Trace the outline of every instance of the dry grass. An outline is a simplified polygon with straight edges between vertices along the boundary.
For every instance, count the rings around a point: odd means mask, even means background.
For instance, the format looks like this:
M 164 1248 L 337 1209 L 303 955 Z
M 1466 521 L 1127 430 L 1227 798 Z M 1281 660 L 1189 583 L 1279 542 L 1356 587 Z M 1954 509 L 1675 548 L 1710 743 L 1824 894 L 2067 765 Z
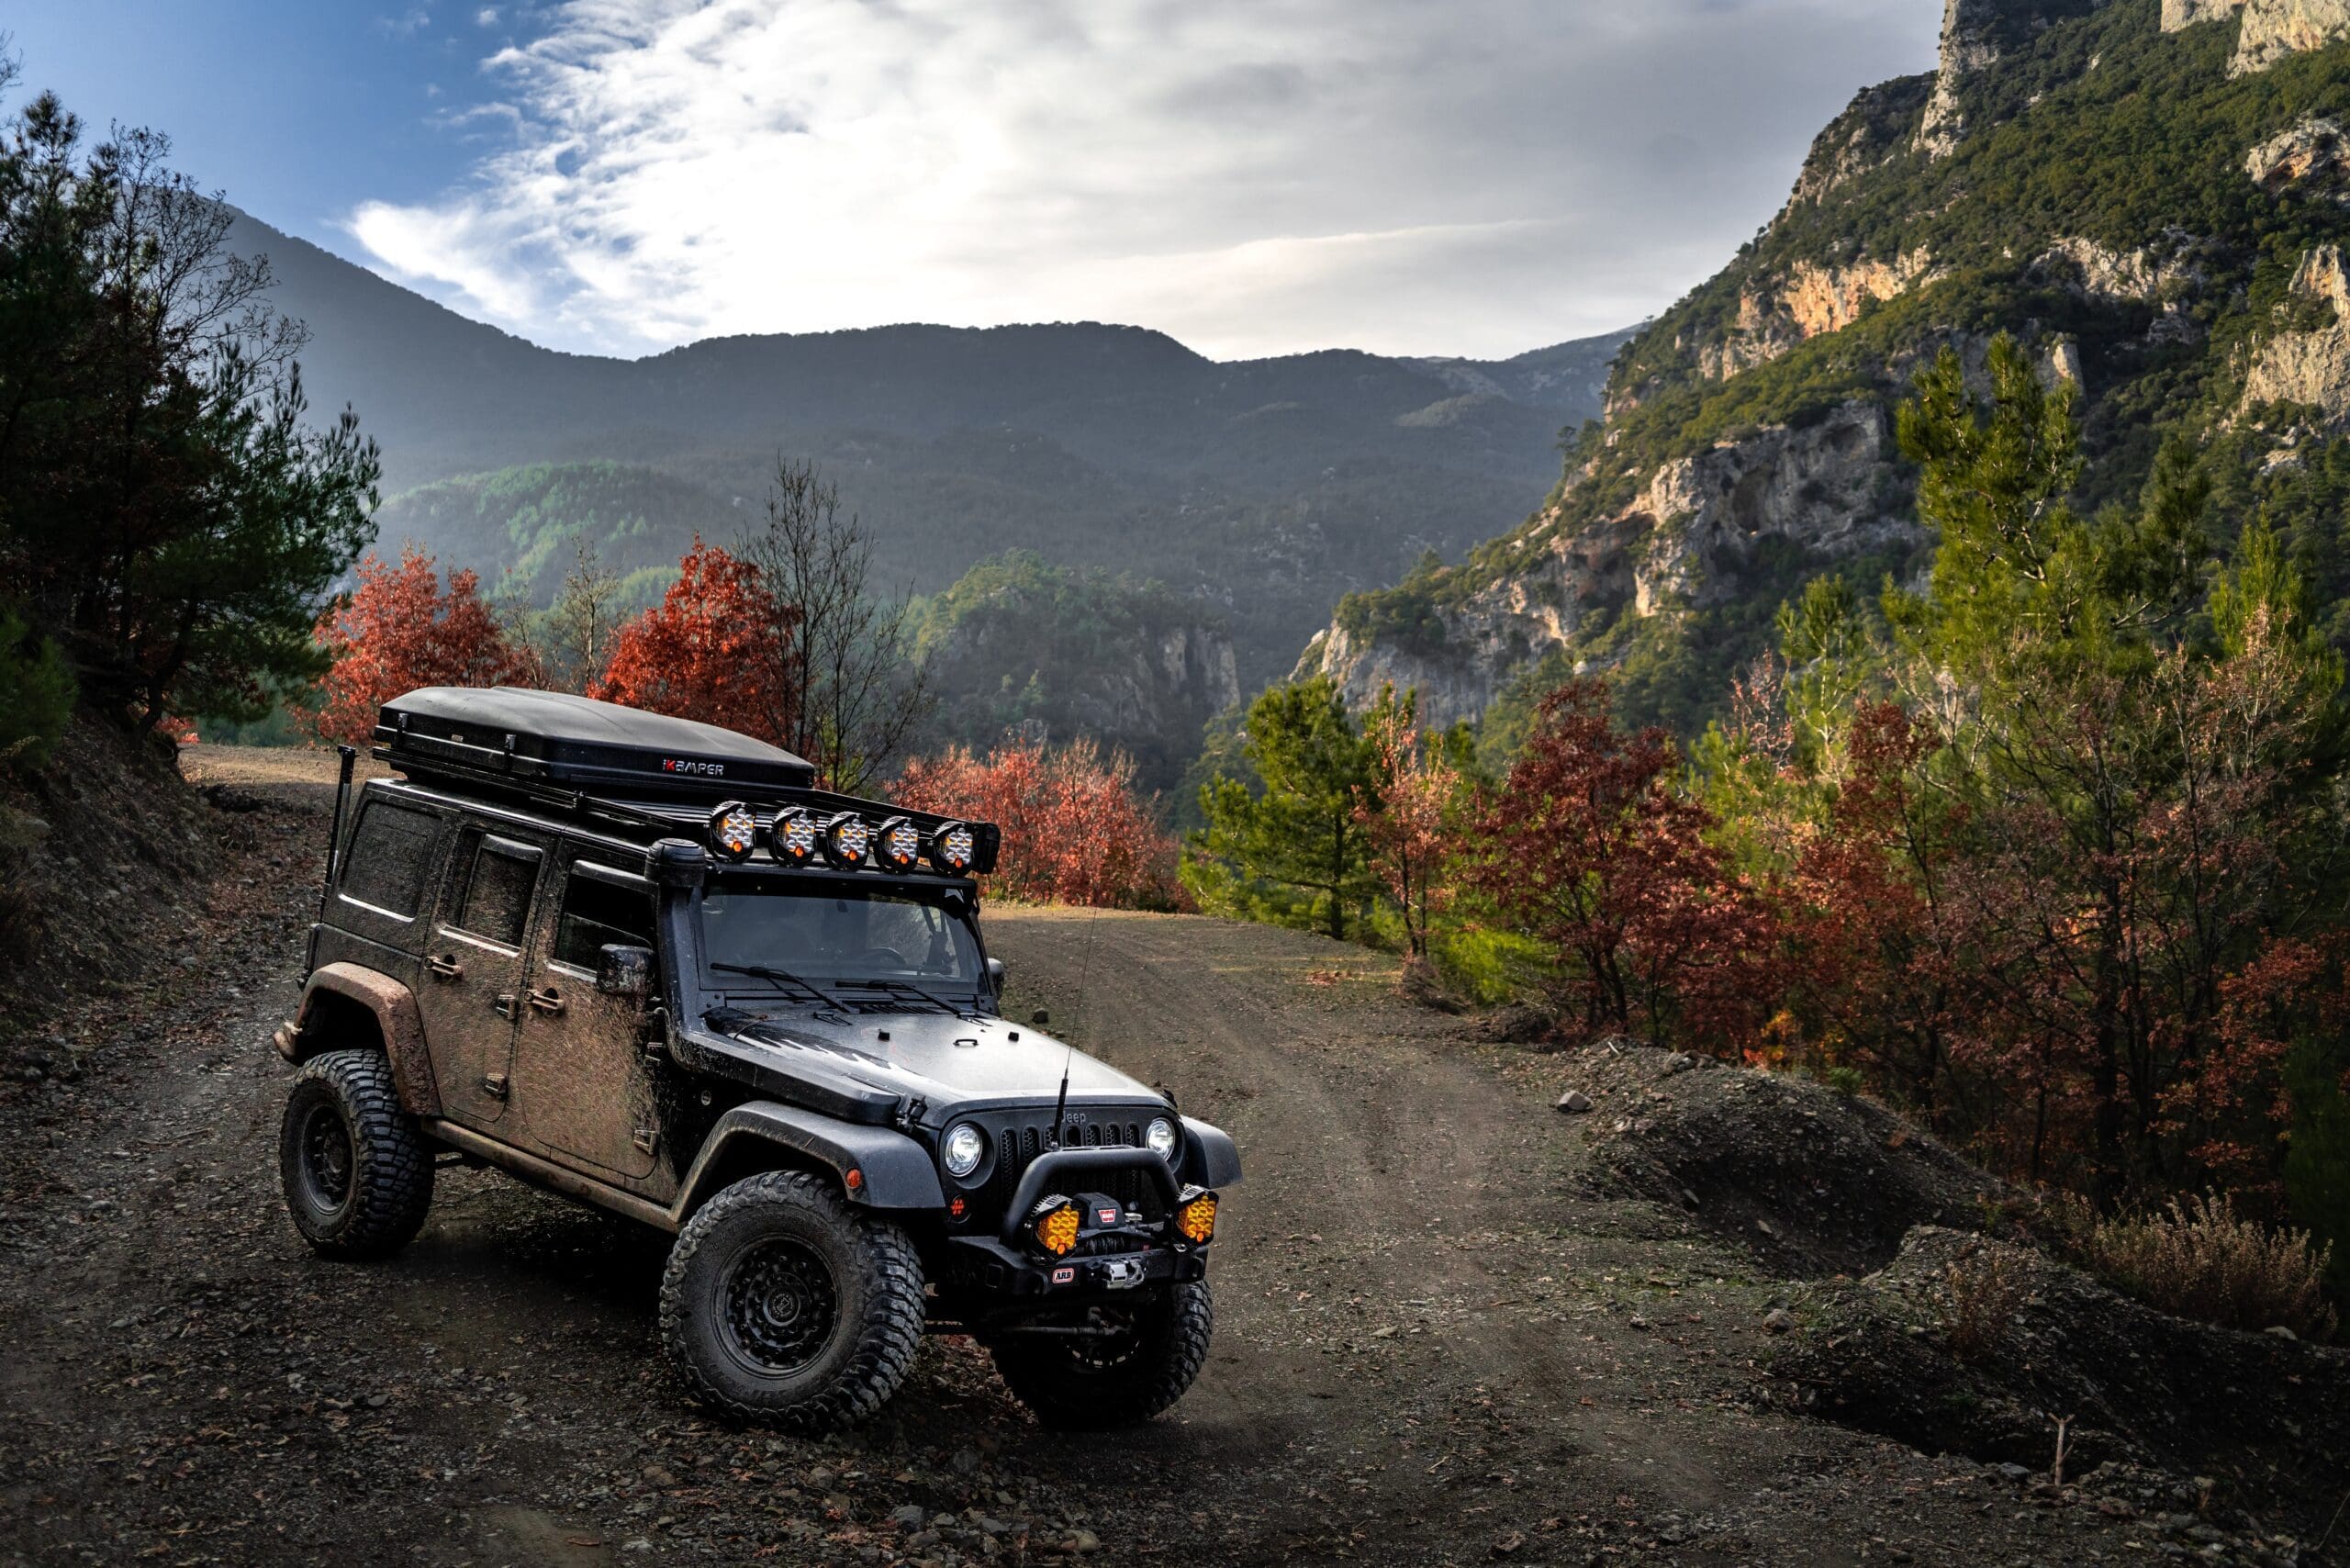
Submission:
M 2280 1326 L 2305 1338 L 2329 1339 L 2337 1327 L 2337 1314 L 2324 1298 L 2322 1281 L 2331 1259 L 2331 1248 L 2314 1246 L 2309 1232 L 2270 1226 L 2238 1215 L 2225 1195 L 2176 1200 L 2163 1211 L 2095 1222 L 2081 1241 L 2088 1266 L 2132 1295 L 2175 1316 L 2253 1332 Z
M 2013 1255 L 2001 1247 L 1977 1246 L 1965 1259 L 1947 1265 L 1945 1281 L 1952 1302 L 1947 1336 L 1952 1353 L 1963 1361 L 1978 1365 L 1993 1357 L 2023 1300 L 2024 1287 Z

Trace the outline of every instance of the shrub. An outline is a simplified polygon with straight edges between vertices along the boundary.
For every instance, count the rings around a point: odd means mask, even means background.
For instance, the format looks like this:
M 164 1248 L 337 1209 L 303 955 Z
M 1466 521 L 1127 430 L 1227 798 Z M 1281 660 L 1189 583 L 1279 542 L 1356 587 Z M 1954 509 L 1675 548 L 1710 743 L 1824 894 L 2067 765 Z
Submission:
M 44 762 L 63 733 L 77 697 L 76 682 L 54 640 L 36 634 L 22 618 L 0 609 L 0 767 L 29 768 Z
M 2163 1211 L 2096 1222 L 2083 1240 L 2088 1266 L 2139 1300 L 2177 1316 L 2248 1331 L 2281 1326 L 2307 1338 L 2329 1338 L 2337 1325 L 2336 1311 L 2323 1299 L 2322 1280 L 2332 1257 L 2330 1247 L 2314 1246 L 2309 1232 L 2266 1226 L 2237 1215 L 2226 1195 L 2176 1199 Z
M 1952 1302 L 1947 1334 L 1951 1352 L 1963 1361 L 1976 1365 L 1988 1360 L 1996 1351 L 2023 1299 L 2024 1290 L 2013 1253 L 1997 1246 L 1978 1245 L 1966 1259 L 1948 1264 L 1945 1280 Z

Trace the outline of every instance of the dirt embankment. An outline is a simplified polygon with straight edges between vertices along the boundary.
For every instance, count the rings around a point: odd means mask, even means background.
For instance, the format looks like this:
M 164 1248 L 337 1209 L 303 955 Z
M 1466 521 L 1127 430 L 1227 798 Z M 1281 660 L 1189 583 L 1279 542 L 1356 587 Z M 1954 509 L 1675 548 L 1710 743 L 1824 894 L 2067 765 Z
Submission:
M 1551 1070 L 1572 1085 L 1561 1108 L 1582 1159 L 1578 1184 L 1595 1196 L 1637 1199 L 1666 1215 L 1665 1227 L 1709 1236 L 1785 1281 L 1760 1399 L 1891 1438 L 1927 1452 L 1962 1455 L 2001 1467 L 2054 1498 L 2144 1525 L 2159 1537 L 2255 1561 L 2296 1561 L 2325 1538 L 2350 1488 L 2350 1350 L 2187 1322 L 2135 1303 L 2030 1242 L 2042 1217 L 2031 1197 L 1990 1177 L 1884 1107 L 1806 1082 L 1617 1041 L 1561 1053 Z
M 1859 1109 L 1798 1087 L 1731 1088 L 1731 1069 L 1665 1072 L 1662 1055 L 1535 1057 L 1471 1040 L 1464 1023 L 1398 1002 L 1391 962 L 1312 936 L 1197 919 L 992 909 L 990 940 L 1014 975 L 1014 1001 L 1235 1133 L 1248 1165 L 1216 1249 L 1217 1342 L 1201 1383 L 1169 1416 L 1135 1431 L 1077 1440 L 1037 1430 L 967 1344 L 935 1341 L 881 1419 L 818 1444 L 712 1421 L 684 1400 L 660 1358 L 653 1314 L 662 1238 L 476 1170 L 447 1170 L 424 1235 L 387 1264 L 333 1266 L 308 1255 L 283 1217 L 273 1158 L 285 1073 L 265 1040 L 291 1002 L 323 835 L 327 762 L 225 779 L 257 809 L 205 818 L 244 824 L 130 987 L 59 1014 L 84 1065 L 79 1080 L 0 1082 L 0 1309 L 13 1338 L 0 1372 L 0 1562 L 983 1563 L 1098 1561 L 1831 1564 L 2136 1562 L 2175 1549 L 2226 1562 L 2318 1562 L 2314 1532 L 2129 1499 L 2053 1484 L 2048 1462 L 1993 1460 L 1864 1412 L 1818 1378 L 1849 1359 L 1834 1303 L 1886 1296 L 1905 1260 L 1853 1206 L 1871 1183 L 1915 1182 L 1906 1215 L 1967 1208 L 1969 1191 Z M 1715 1145 L 1766 1129 L 1780 1144 L 1759 1173 L 1720 1160 Z M 2211 1379 L 2267 1377 L 2283 1363 L 2203 1363 Z M 1857 1280 L 1791 1280 L 1890 1257 L 1892 1267 Z M 1925 1306 L 1897 1327 L 1905 1345 L 1936 1333 Z M 1550 1107 L 1572 1086 L 1596 1107 L 1572 1118 Z M 2147 1417 L 2120 1406 L 2089 1424 L 2118 1431 Z M 2266 1385 L 2244 1386 L 2246 1423 Z

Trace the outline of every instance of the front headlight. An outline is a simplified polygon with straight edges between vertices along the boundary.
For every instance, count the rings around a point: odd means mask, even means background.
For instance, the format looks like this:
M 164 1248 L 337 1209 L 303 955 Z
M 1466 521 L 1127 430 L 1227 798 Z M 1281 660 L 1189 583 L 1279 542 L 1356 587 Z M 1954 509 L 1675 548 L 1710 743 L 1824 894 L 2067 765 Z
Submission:
M 1147 1128 L 1146 1140 L 1148 1148 L 1162 1159 L 1171 1163 L 1175 1156 L 1178 1145 L 1177 1130 L 1172 1122 L 1164 1116 L 1153 1120 Z
M 985 1152 L 985 1138 L 979 1128 L 968 1122 L 952 1127 L 942 1145 L 942 1162 L 950 1174 L 959 1179 L 968 1177 L 977 1170 Z

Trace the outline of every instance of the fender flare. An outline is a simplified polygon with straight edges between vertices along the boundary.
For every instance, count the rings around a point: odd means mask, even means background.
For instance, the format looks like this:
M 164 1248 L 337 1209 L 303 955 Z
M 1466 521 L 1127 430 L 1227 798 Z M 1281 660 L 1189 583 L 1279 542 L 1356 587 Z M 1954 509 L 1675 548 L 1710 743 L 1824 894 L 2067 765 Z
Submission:
M 941 1211 L 946 1202 L 931 1156 L 912 1138 L 891 1128 L 854 1124 L 776 1102 L 755 1101 L 735 1106 L 722 1114 L 705 1138 L 685 1182 L 676 1212 L 679 1222 L 713 1191 L 730 1156 L 761 1142 L 789 1151 L 832 1170 L 850 1202 L 877 1210 Z M 851 1170 L 860 1172 L 860 1182 L 852 1188 L 845 1180 Z
M 392 1068 L 395 1086 L 402 1109 L 416 1116 L 439 1117 L 442 1108 L 416 995 L 408 986 L 376 970 L 348 962 L 332 962 L 315 970 L 307 981 L 297 1019 L 278 1028 L 274 1042 L 282 1057 L 297 1063 L 336 1047 L 338 1043 L 314 1028 L 322 995 L 341 998 L 368 1012 L 375 1019 Z
M 1186 1181 L 1206 1188 L 1218 1189 L 1237 1184 L 1242 1181 L 1241 1164 L 1235 1141 L 1220 1128 L 1187 1116 L 1181 1118 L 1186 1145 L 1181 1171 Z

